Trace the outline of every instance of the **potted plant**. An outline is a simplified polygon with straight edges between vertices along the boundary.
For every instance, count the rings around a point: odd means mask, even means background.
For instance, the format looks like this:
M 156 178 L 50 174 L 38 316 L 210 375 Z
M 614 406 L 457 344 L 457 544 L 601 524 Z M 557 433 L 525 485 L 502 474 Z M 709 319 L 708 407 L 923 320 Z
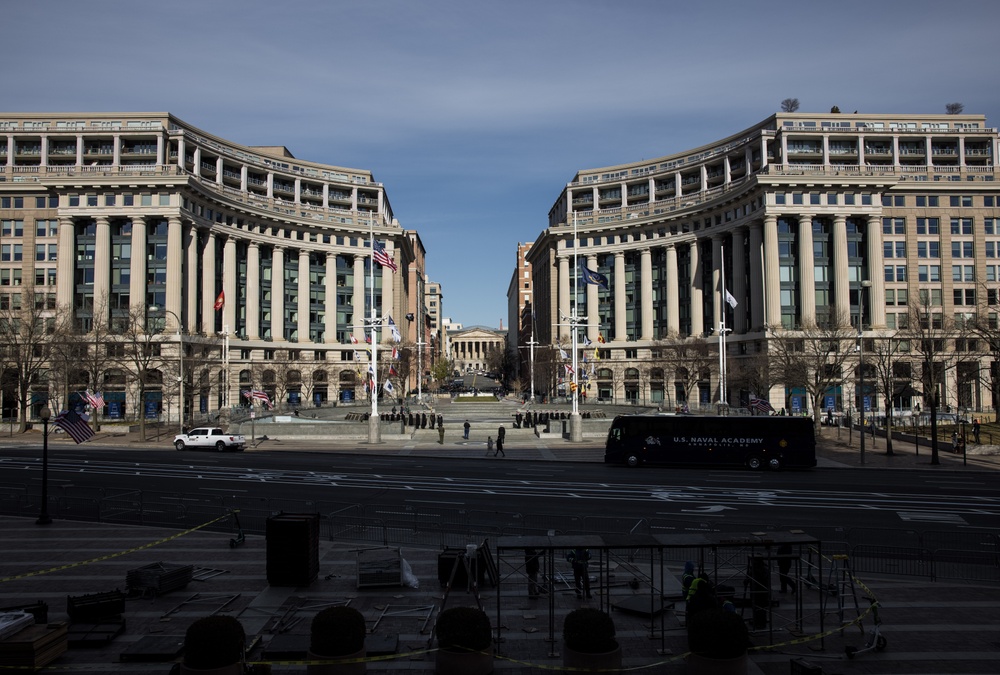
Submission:
M 183 661 L 180 668 L 181 675 L 242 675 L 246 640 L 245 632 L 241 623 L 233 616 L 214 615 L 198 619 L 189 626 L 185 635 Z
M 616 631 L 613 620 L 608 613 L 596 608 L 585 607 L 576 609 L 568 613 L 564 621 L 563 632 L 564 643 L 563 666 L 576 669 L 599 671 L 613 671 L 621 669 L 622 661 L 621 649 L 615 637 Z
M 334 606 L 322 610 L 315 615 L 311 623 L 310 644 L 308 655 L 309 660 L 328 660 L 343 659 L 346 663 L 309 665 L 306 672 L 319 675 L 354 675 L 366 672 L 366 663 L 362 660 L 366 655 L 365 642 L 367 627 L 363 614 L 355 608 L 347 606 Z
M 736 613 L 717 607 L 713 607 L 699 612 L 688 618 L 688 640 L 690 653 L 687 660 L 689 674 L 694 675 L 745 675 L 748 671 L 748 649 L 750 645 L 749 632 L 743 619 Z
M 489 618 L 485 612 L 480 609 L 471 607 L 454 607 L 443 610 L 439 615 L 435 627 L 435 634 L 438 644 L 438 650 L 436 654 L 436 674 L 441 675 L 487 675 L 493 672 L 492 629 Z

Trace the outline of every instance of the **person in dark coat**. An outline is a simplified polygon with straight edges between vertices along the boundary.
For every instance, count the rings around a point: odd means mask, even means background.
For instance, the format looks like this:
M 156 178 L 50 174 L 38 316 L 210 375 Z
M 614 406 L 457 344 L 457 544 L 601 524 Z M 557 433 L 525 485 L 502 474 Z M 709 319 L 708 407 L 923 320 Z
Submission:
M 498 429 L 496 444 L 497 452 L 493 455 L 496 456 L 499 454 L 506 456 L 503 448 L 505 437 L 505 428 L 502 424 Z
M 796 584 L 790 575 L 791 566 L 794 558 L 792 548 L 790 544 L 784 543 L 779 546 L 777 550 L 780 587 L 780 593 L 785 594 L 787 588 L 793 595 L 796 591 Z
M 528 592 L 529 597 L 534 598 L 539 596 L 541 589 L 538 583 L 538 576 L 540 568 L 540 555 L 536 549 L 530 548 L 524 549 L 525 563 L 525 570 L 529 581 Z
M 583 598 L 585 593 L 587 599 L 592 598 L 590 586 L 589 572 L 588 568 L 591 555 L 589 549 L 583 548 L 578 548 L 570 551 L 567 555 L 567 560 L 572 566 L 574 577 L 574 585 L 576 592 L 577 598 Z

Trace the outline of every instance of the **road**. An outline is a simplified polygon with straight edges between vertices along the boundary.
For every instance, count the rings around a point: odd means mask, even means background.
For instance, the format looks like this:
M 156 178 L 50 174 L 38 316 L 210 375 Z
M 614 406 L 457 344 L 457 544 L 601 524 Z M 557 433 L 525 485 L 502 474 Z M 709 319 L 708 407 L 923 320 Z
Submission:
M 193 496 L 207 495 L 374 505 L 396 508 L 424 507 L 543 515 L 548 518 L 595 516 L 624 519 L 659 519 L 678 529 L 697 528 L 720 520 L 776 529 L 823 527 L 864 527 L 891 530 L 914 530 L 993 526 L 1000 511 L 1000 476 L 993 472 L 957 475 L 929 469 L 888 472 L 854 471 L 749 472 L 745 471 L 648 468 L 637 470 L 592 463 L 512 461 L 471 461 L 464 459 L 297 452 L 220 454 L 80 446 L 49 451 L 49 492 L 54 495 L 101 489 L 113 491 L 144 490 Z M 0 461 L 0 485 L 24 485 L 33 493 L 40 487 L 41 463 L 36 447 L 6 447 Z

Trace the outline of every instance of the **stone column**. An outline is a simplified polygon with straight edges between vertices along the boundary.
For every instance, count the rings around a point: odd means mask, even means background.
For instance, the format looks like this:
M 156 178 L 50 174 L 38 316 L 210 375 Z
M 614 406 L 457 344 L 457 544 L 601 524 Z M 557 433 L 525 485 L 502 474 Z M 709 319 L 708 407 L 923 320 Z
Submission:
M 57 275 L 57 306 L 69 308 L 75 312 L 74 301 L 75 280 L 74 276 L 76 252 L 75 247 L 75 224 L 71 217 L 59 217 L 58 242 Z M 14 156 L 12 149 L 8 156 Z
M 763 231 L 761 221 L 756 221 L 750 225 L 749 236 L 750 290 L 749 295 L 750 299 L 751 323 L 750 330 L 760 330 L 765 323 L 764 309 L 765 303 L 765 290 L 763 280 Z
M 777 224 L 777 216 L 770 214 L 765 216 L 763 230 L 764 262 L 764 294 L 766 298 L 766 303 L 764 308 L 766 316 L 765 322 L 767 327 L 778 331 L 782 326 L 781 317 L 782 311 L 780 297 L 780 273 Z
M 741 227 L 734 230 L 732 237 L 732 271 L 731 292 L 739 304 L 733 311 L 734 319 L 733 331 L 740 334 L 748 332 L 748 310 L 746 278 L 746 228 Z
M 697 337 L 701 336 L 705 333 L 702 277 L 703 263 L 701 259 L 698 239 L 689 242 L 689 253 L 690 263 L 689 267 L 691 295 L 690 299 L 691 335 Z
M 258 242 L 251 241 L 248 245 L 247 260 L 246 328 L 247 340 L 260 340 L 260 254 Z
M 237 242 L 234 236 L 228 236 L 223 246 L 223 281 L 222 285 L 225 295 L 225 303 L 222 311 L 224 327 L 228 327 L 229 335 L 235 335 L 237 331 L 237 311 L 239 304 L 238 287 L 237 250 Z
M 365 286 L 366 282 L 365 267 L 366 255 L 355 254 L 354 259 L 353 315 L 353 332 L 356 339 L 363 345 L 366 332 L 365 329 L 365 320 L 366 316 L 365 309 Z
M 651 250 L 647 247 L 640 251 L 640 263 L 641 325 L 640 340 L 649 341 L 654 339 L 653 316 L 653 296 Z
M 94 279 L 93 288 L 95 317 L 99 309 L 105 316 L 109 316 L 110 290 L 111 246 L 110 225 L 108 217 L 100 216 L 95 219 L 96 225 L 94 259 Z M 136 259 L 140 258 L 143 265 L 145 264 L 144 249 L 137 249 L 133 238 L 131 263 L 130 305 L 142 304 L 141 295 L 132 296 L 138 286 L 140 293 L 145 290 L 145 278 L 140 279 L 136 284 L 135 270 Z M 75 251 L 73 251 L 70 260 L 75 259 Z
M 801 213 L 798 220 L 798 235 L 799 239 L 798 258 L 798 275 L 800 310 L 800 325 L 806 328 L 816 326 L 816 319 L 814 261 L 812 222 L 811 214 Z
M 625 263 L 625 255 L 623 251 L 615 251 L 614 256 L 614 278 L 612 289 L 614 293 L 615 303 L 613 318 L 614 318 L 615 331 L 614 342 L 623 342 L 627 340 L 626 305 L 626 286 Z
M 146 221 L 143 216 L 133 216 L 132 221 L 131 250 L 132 254 L 130 265 L 130 306 L 135 307 L 145 307 L 146 303 L 145 293 L 147 284 L 146 279 L 147 267 L 146 254 L 147 236 Z
M 182 303 L 183 289 L 183 222 L 179 216 L 169 216 L 168 221 L 167 244 L 167 257 L 166 296 L 165 303 L 167 311 L 165 315 L 167 330 L 187 329 L 184 325 L 178 326 L 178 318 L 184 319 Z M 171 312 L 178 317 L 174 317 Z
M 595 284 L 586 284 L 586 313 L 588 326 L 586 332 L 588 339 L 595 343 L 600 329 L 599 320 L 599 295 L 600 286 Z M 596 270 L 598 265 L 596 255 L 588 255 L 586 259 L 586 264 L 589 269 Z
M 301 248 L 298 253 L 298 276 L 297 299 L 297 323 L 296 327 L 299 344 L 308 344 L 310 340 L 310 311 L 310 293 L 311 289 L 310 278 L 309 251 Z
M 666 292 L 667 314 L 667 332 L 670 337 L 675 337 L 680 333 L 679 322 L 679 289 L 677 248 L 672 242 L 666 246 Z
M 571 339 L 571 332 L 568 323 L 568 319 L 571 312 L 571 300 L 570 295 L 571 291 L 570 276 L 569 268 L 570 264 L 568 255 L 558 256 L 558 337 L 559 341 L 567 340 Z
M 833 310 L 834 314 L 832 324 L 842 328 L 850 325 L 849 267 L 847 237 L 846 214 L 835 214 L 833 221 L 833 251 L 831 268 L 833 296 Z
M 866 265 L 868 278 L 871 282 L 869 299 L 870 312 L 866 312 L 866 317 L 870 316 L 871 326 L 875 328 L 885 328 L 885 282 L 883 268 L 883 239 L 879 216 L 870 216 L 864 229 L 867 241 L 866 254 Z
M 722 234 L 714 234 L 712 238 L 712 324 L 711 326 L 717 335 L 722 320 L 721 289 L 723 238 Z
M 281 246 L 274 246 L 272 262 L 271 325 L 271 342 L 285 342 L 284 325 L 284 304 L 285 300 L 284 283 L 284 257 L 285 249 Z
M 324 342 L 329 345 L 338 343 L 337 330 L 337 255 L 329 250 L 326 254 L 325 267 L 325 278 L 324 291 L 325 297 L 324 308 Z
M 186 260 L 186 293 L 182 299 L 186 312 L 186 320 L 189 330 L 199 331 L 200 324 L 198 319 L 199 313 L 198 281 L 199 259 L 199 243 L 200 233 L 197 227 L 192 226 L 185 229 L 183 246 L 185 250 Z
M 216 331 L 216 311 L 214 307 L 219 290 L 216 284 L 215 270 L 216 266 L 216 234 L 209 229 L 205 234 L 204 245 L 202 252 L 202 293 L 201 332 L 208 336 L 214 335 Z

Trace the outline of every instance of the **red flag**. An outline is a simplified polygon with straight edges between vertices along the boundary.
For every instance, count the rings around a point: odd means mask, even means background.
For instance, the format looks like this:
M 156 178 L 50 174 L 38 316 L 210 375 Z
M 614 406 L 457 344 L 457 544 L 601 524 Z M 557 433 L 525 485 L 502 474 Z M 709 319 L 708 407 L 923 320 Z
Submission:
M 225 299 L 224 288 L 218 295 L 214 305 L 214 310 L 217 311 L 221 310 L 225 304 Z

